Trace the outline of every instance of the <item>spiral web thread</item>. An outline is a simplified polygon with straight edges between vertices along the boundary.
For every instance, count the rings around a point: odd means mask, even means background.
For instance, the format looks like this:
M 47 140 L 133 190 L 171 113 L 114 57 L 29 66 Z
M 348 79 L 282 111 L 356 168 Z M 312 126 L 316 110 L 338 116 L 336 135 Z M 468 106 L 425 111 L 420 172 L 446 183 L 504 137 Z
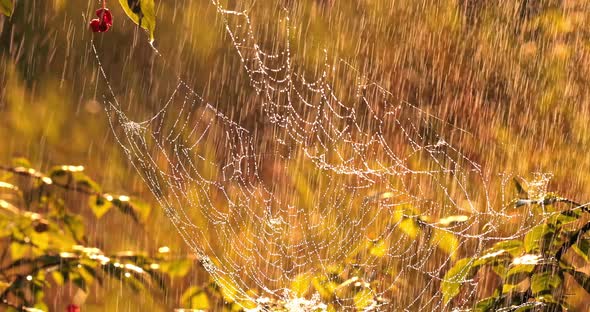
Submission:
M 308 81 L 294 63 L 289 39 L 266 52 L 256 40 L 256 31 L 246 11 L 226 10 L 217 1 L 211 1 L 223 18 L 227 31 L 244 66 L 271 131 L 263 133 L 240 126 L 225 113 L 210 105 L 181 79 L 161 109 L 151 118 L 138 122 L 128 118 L 112 92 L 105 100 L 112 128 L 125 152 L 183 238 L 197 256 L 201 264 L 224 290 L 225 296 L 248 309 L 267 310 L 275 301 L 293 311 L 326 310 L 325 298 L 314 287 L 301 296 L 291 287 L 300 282 L 327 285 L 341 277 L 339 288 L 352 287 L 354 293 L 365 292 L 371 300 L 366 310 L 424 309 L 437 310 L 444 306 L 439 287 L 443 275 L 464 247 L 477 253 L 486 241 L 500 239 L 495 233 L 498 224 L 507 218 L 506 206 L 495 212 L 490 205 L 483 170 L 444 138 L 465 133 L 408 103 L 397 103 L 386 90 L 373 82 L 341 87 L 350 93 L 340 92 L 329 82 L 337 67 L 354 70 L 342 61 L 330 66 L 327 58 L 315 81 Z M 385 243 L 377 256 L 365 251 L 368 241 Z M 348 310 L 355 308 L 355 300 L 340 298 L 337 309 Z M 413 235 L 407 231 L 406 219 L 420 224 L 421 234 Z M 395 285 L 410 287 L 413 295 L 396 298 Z M 287 39 L 292 25 L 287 12 L 282 20 Z M 529 228 L 524 221 L 511 237 L 517 237 Z M 335 275 L 335 266 L 353 262 L 352 269 L 339 270 Z M 454 236 L 458 243 L 444 244 Z

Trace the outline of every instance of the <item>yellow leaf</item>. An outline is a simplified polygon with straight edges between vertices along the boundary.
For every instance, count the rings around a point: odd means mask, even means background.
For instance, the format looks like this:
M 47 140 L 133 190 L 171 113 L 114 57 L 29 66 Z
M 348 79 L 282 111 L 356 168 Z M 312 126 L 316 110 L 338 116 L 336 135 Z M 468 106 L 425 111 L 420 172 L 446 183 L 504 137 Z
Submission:
M 326 300 L 330 300 L 333 296 L 335 291 L 338 287 L 339 285 L 332 281 L 328 281 L 328 280 L 322 277 L 314 277 L 312 280 L 312 284 L 317 292 L 319 293 L 322 298 Z
M 206 310 L 210 308 L 209 300 L 206 292 L 199 287 L 193 286 L 186 290 L 181 297 L 181 301 L 183 305 L 191 309 L 202 310 Z
M 13 11 L 13 0 L 0 0 L 0 13 L 1 13 L 7 16 L 11 16 Z
M 0 281 L 0 292 L 2 292 L 8 288 L 9 286 L 10 288 L 10 284 L 2 281 Z
M 299 274 L 293 281 L 291 284 L 291 290 L 299 297 L 303 297 L 309 290 L 311 282 L 311 277 L 306 274 Z
M 369 250 L 369 253 L 373 256 L 378 257 L 382 257 L 386 255 L 387 254 L 388 246 L 386 242 L 382 240 L 379 240 L 379 241 L 372 243 L 372 245 Z
M 58 286 L 62 286 L 64 283 L 64 278 L 60 271 L 54 271 L 50 273 L 53 279 Z
M 438 247 L 441 250 L 450 255 L 452 260 L 456 259 L 458 249 L 460 244 L 459 240 L 452 233 L 442 230 L 438 229 L 434 229 L 432 238 L 431 239 L 431 244 Z
M 94 214 L 97 218 L 100 218 L 113 207 L 112 203 L 101 196 L 98 196 L 94 195 L 89 197 L 89 205 Z
M 239 289 L 231 280 L 220 277 L 222 278 L 217 278 L 216 277 L 215 282 L 219 288 L 220 291 L 224 300 L 228 303 L 234 303 L 236 300 L 238 296 Z
M 362 311 L 366 309 L 368 307 L 373 304 L 373 296 L 372 292 L 368 289 L 364 289 L 355 294 L 354 299 L 355 307 L 356 307 L 358 311 Z
M 453 215 L 455 216 L 444 217 L 446 218 L 441 218 L 437 223 L 443 227 L 447 227 L 455 225 L 459 223 L 465 222 L 469 220 L 469 217 L 464 215 Z
M 154 0 L 118 0 L 123 9 L 130 19 L 141 27 L 147 30 L 149 34 L 150 38 L 150 42 L 154 42 L 154 35 L 156 24 L 155 7 Z
M 186 275 L 190 270 L 192 266 L 192 261 L 187 259 L 178 259 L 180 260 L 175 260 L 167 262 L 161 263 L 160 267 L 162 271 L 173 277 L 182 277 Z
M 30 248 L 29 246 L 21 244 L 17 242 L 13 242 L 10 246 L 11 253 L 12 257 L 13 260 L 17 260 L 22 258 L 26 255 Z
M 399 228 L 407 235 L 411 238 L 414 239 L 418 236 L 420 229 L 419 227 L 413 219 L 407 218 L 402 220 L 399 224 Z
M 456 262 L 452 268 L 447 271 L 442 281 L 440 286 L 443 296 L 444 302 L 448 303 L 456 296 L 460 293 L 461 286 L 465 283 L 472 273 L 473 259 L 469 258 L 465 258 Z

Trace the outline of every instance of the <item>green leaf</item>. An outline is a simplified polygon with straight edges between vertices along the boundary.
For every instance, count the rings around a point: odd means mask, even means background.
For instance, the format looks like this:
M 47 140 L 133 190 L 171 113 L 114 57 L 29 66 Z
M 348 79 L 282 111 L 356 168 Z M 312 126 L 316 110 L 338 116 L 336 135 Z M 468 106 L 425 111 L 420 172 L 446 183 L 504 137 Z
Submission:
M 63 221 L 69 231 L 76 242 L 83 242 L 85 238 L 85 227 L 83 221 L 81 217 L 77 215 L 69 215 L 67 214 L 63 216 Z
M 125 12 L 132 21 L 148 31 L 150 40 L 150 42 L 154 42 L 154 35 L 156 24 L 155 7 L 154 0 L 119 0 L 119 2 Z
M 505 263 L 499 262 L 492 266 L 491 267 L 493 272 L 497 275 L 501 277 L 504 277 L 508 271 L 508 269 L 505 265 Z
M 506 274 L 505 281 L 506 284 L 516 285 L 531 275 L 536 265 L 532 264 L 519 264 L 517 265 L 511 266 Z
M 73 274 L 72 282 L 79 288 L 85 292 L 89 291 L 88 290 L 88 285 L 86 280 L 81 276 L 77 274 Z
M 186 275 L 190 270 L 193 262 L 189 259 L 181 259 L 179 260 L 175 260 L 161 263 L 160 267 L 161 271 L 166 273 L 172 277 L 182 277 Z
M 524 251 L 523 245 L 522 241 L 518 240 L 508 240 L 506 241 L 498 242 L 491 247 L 486 250 L 485 253 L 474 262 L 474 267 L 493 264 L 494 265 L 498 265 L 507 261 L 514 257 L 521 255 Z
M 79 166 L 64 165 L 62 166 L 56 166 L 52 168 L 49 172 L 49 178 L 55 181 L 59 181 L 65 184 L 72 184 L 76 187 L 83 188 L 89 191 L 98 193 L 101 192 L 101 186 L 83 172 L 85 167 Z
M 543 295 L 544 294 L 550 294 L 552 290 L 560 286 L 562 281 L 558 274 L 548 271 L 539 273 L 533 274 L 531 278 L 531 290 L 534 295 L 539 294 Z
M 77 187 L 84 187 L 89 190 L 92 191 L 97 192 L 101 192 L 101 188 L 98 183 L 97 183 L 85 174 L 82 172 L 78 171 L 74 171 L 73 173 L 72 171 L 72 177 L 73 177 Z
M 518 284 L 503 284 L 502 287 L 502 294 L 504 294 L 512 292 L 514 290 L 518 291 L 520 288 Z
M 25 158 L 22 157 L 12 158 L 12 165 L 16 167 L 31 168 L 32 168 L 32 166 L 29 160 Z M 13 7 L 12 2 L 12 0 L 0 0 L 0 7 L 4 6 L 3 5 L 3 3 L 10 3 L 10 7 L 12 8 Z
M 110 202 L 116 207 L 123 213 L 128 215 L 133 218 L 135 222 L 139 223 L 142 221 L 146 221 L 149 215 L 151 208 L 148 204 L 135 199 L 131 200 L 126 196 L 121 196 L 118 198 L 112 198 L 112 196 L 107 196 L 110 197 Z
M 579 209 L 569 209 L 571 210 L 566 210 L 554 217 L 556 220 L 553 221 L 553 223 L 561 223 L 563 224 L 573 222 L 579 220 L 579 219 L 582 215 L 583 210 Z
M 115 265 L 112 261 L 106 264 L 98 267 L 104 272 L 110 276 L 120 280 L 125 283 L 128 287 L 134 291 L 140 291 L 144 289 L 144 285 L 139 280 L 135 278 L 135 274 L 125 269 L 120 265 Z
M 515 306 L 513 310 L 510 310 L 516 312 L 521 312 L 534 311 L 534 305 L 531 303 L 524 303 L 517 306 Z M 546 310 L 549 311 L 554 311 L 552 310 Z
M 138 215 L 140 219 L 141 220 L 145 222 L 149 216 L 151 211 L 151 206 L 147 203 L 142 201 L 135 198 L 132 198 L 130 202 L 132 206 L 132 208 Z
M 27 312 L 40 312 L 49 311 L 49 310 L 48 306 L 44 303 L 43 302 L 39 302 L 34 305 L 33 308 L 27 308 Z
M 459 294 L 461 287 L 466 280 L 469 275 L 472 274 L 472 266 L 474 262 L 472 258 L 466 258 L 458 260 L 455 264 L 445 275 L 441 284 L 441 289 L 445 303 L 450 302 L 455 296 Z
M 543 295 L 538 295 L 536 299 L 544 303 L 557 304 L 561 303 L 559 302 L 561 301 L 557 299 L 551 294 L 550 293 Z M 550 309 L 547 311 L 557 311 L 559 310 L 554 310 Z
M 545 249 L 550 242 L 555 233 L 554 229 L 546 224 L 542 224 L 534 227 L 525 235 L 524 242 L 525 252 L 537 251 L 541 251 L 543 249 Z
M 498 299 L 497 297 L 488 297 L 490 298 L 483 299 L 477 302 L 474 308 L 474 312 L 484 312 L 493 311 L 497 303 Z
M 94 214 L 97 218 L 100 218 L 113 207 L 112 203 L 104 198 L 103 196 L 99 195 L 94 195 L 89 197 L 89 205 Z
M 570 274 L 581 287 L 584 288 L 587 293 L 590 294 L 590 276 L 582 272 L 569 269 L 565 271 Z
M 48 234 L 49 248 L 61 250 L 70 250 L 73 245 L 81 244 L 73 235 L 63 235 L 72 233 L 67 230 L 63 230 L 63 225 L 59 224 L 50 224 L 49 229 L 47 233 Z
M 514 257 L 518 256 L 522 254 L 524 250 L 523 247 L 523 242 L 519 240 L 509 240 L 505 241 L 499 242 L 495 244 L 492 247 L 494 251 L 503 250 L 507 252 Z
M 502 249 L 495 251 L 488 251 L 487 253 L 480 257 L 475 260 L 473 266 L 475 267 L 479 267 L 485 265 L 491 265 L 489 264 L 497 265 L 503 263 L 504 263 L 510 259 L 508 252 Z
M 181 297 L 181 302 L 183 306 L 189 309 L 203 310 L 207 310 L 210 308 L 209 301 L 207 294 L 204 290 L 196 286 L 192 286 L 183 293 Z
M 93 268 L 86 265 L 81 265 L 76 267 L 76 271 L 80 276 L 80 277 L 84 279 L 84 280 L 87 286 L 88 285 L 92 284 L 97 276 L 96 272 Z
M 577 254 L 583 258 L 586 262 L 590 262 L 590 240 L 586 239 L 582 240 L 581 240 L 576 244 L 572 246 L 572 250 Z

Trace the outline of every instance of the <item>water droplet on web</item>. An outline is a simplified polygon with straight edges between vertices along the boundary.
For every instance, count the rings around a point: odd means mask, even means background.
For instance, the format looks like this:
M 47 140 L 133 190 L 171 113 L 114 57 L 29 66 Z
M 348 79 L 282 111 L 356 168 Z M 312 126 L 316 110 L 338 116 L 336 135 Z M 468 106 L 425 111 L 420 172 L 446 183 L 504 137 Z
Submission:
M 145 130 L 146 129 L 139 124 L 139 123 L 133 121 L 123 122 L 122 126 L 125 132 L 131 135 L 133 135 L 137 136 L 142 134 L 143 130 Z
M 216 272 L 217 270 L 217 268 L 210 259 L 209 257 L 205 256 L 203 256 L 200 260 L 200 262 L 203 267 L 207 272 L 212 273 Z

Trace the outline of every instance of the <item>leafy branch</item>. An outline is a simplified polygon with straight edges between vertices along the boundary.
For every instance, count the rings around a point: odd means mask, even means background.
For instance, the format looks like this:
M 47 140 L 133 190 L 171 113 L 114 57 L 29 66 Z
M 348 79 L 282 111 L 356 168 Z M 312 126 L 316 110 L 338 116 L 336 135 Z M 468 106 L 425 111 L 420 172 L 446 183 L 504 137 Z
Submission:
M 537 205 L 544 209 L 559 204 L 568 204 L 568 208 L 556 212 L 543 223 L 534 227 L 520 240 L 502 241 L 485 250 L 481 256 L 459 259 L 445 275 L 441 284 L 441 290 L 447 304 L 451 304 L 453 300 L 476 274 L 484 267 L 491 268 L 491 273 L 500 278 L 500 283 L 492 296 L 474 302 L 470 311 L 494 311 L 504 309 L 508 311 L 525 310 L 534 307 L 543 311 L 561 311 L 567 309 L 568 305 L 567 299 L 568 287 L 564 280 L 564 275 L 568 273 L 590 295 L 590 276 L 572 266 L 564 258 L 568 251 L 572 250 L 584 260 L 586 264 L 590 264 L 590 243 L 584 237 L 590 230 L 590 222 L 586 221 L 590 213 L 589 204 L 582 205 L 574 201 L 551 194 L 545 198 L 535 199 L 524 198 L 515 201 L 515 207 L 526 205 Z M 572 232 L 571 227 L 577 227 Z
M 66 191 L 73 192 L 85 195 L 89 197 L 89 204 L 95 214 L 100 217 L 106 213 L 111 207 L 115 206 L 122 212 L 128 215 L 135 221 L 139 223 L 146 218 L 149 213 L 149 206 L 138 200 L 132 200 L 126 195 L 116 196 L 102 192 L 98 184 L 83 173 L 84 168 L 81 166 L 59 166 L 52 169 L 48 175 L 46 175 L 28 166 L 21 166 L 11 167 L 0 165 L 0 171 L 3 171 L 33 179 L 40 183 L 41 192 L 46 188 L 52 186 L 59 188 Z
M 105 278 L 111 278 L 119 280 L 130 288 L 136 290 L 166 290 L 169 278 L 182 277 L 188 273 L 195 259 L 189 257 L 173 258 L 166 251 L 150 257 L 141 251 L 108 254 L 88 243 L 86 239 L 86 232 L 82 217 L 74 212 L 65 204 L 64 195 L 74 192 L 90 199 L 87 203 L 98 219 L 112 207 L 118 207 L 120 211 L 139 223 L 147 217 L 150 208 L 127 196 L 114 196 L 102 191 L 100 185 L 85 175 L 81 166 L 58 166 L 53 168 L 46 174 L 33 169 L 25 160 L 17 160 L 17 166 L 0 166 L 0 170 L 7 173 L 0 182 L 0 244 L 4 245 L 1 262 L 4 266 L 0 267 L 0 304 L 19 311 L 48 310 L 43 300 L 44 290 L 49 287 L 48 278 L 58 285 L 71 283 L 84 292 L 88 292 L 88 286 L 96 281 L 100 286 Z M 12 203 L 15 199 L 19 202 L 28 202 L 27 207 L 43 206 L 45 210 L 42 214 L 17 207 Z M 7 181 L 15 177 L 24 177 L 25 179 L 15 179 L 20 185 Z M 5 265 L 8 252 L 12 261 Z

